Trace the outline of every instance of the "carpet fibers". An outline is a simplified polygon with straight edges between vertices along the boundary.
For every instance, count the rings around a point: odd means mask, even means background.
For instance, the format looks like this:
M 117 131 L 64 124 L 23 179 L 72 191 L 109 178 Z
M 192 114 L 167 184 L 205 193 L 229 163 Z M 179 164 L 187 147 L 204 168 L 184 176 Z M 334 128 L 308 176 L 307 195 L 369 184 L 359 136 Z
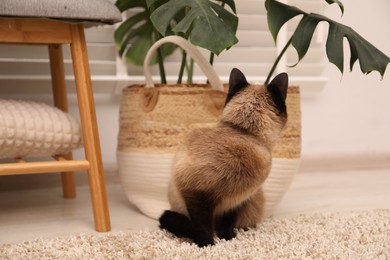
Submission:
M 306 214 L 290 217 L 267 218 L 258 228 L 247 231 L 239 230 L 236 238 L 229 241 L 217 240 L 216 245 L 203 248 L 199 248 L 186 240 L 177 238 L 164 231 L 158 230 L 89 235 L 80 234 L 52 239 L 39 239 L 18 244 L 6 244 L 0 245 L 0 259 L 390 259 L 390 209 L 379 209 L 379 210 L 344 213 L 326 213 Z

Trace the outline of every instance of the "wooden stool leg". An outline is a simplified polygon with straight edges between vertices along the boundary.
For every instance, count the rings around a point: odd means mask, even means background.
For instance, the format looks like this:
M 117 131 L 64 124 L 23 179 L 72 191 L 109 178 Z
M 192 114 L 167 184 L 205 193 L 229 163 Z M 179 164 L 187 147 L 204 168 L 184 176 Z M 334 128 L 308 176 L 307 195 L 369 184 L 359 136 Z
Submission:
M 111 230 L 104 176 L 99 138 L 93 94 L 91 83 L 86 44 L 85 42 L 84 29 L 82 24 L 75 24 L 71 26 L 72 42 L 71 49 L 78 101 L 83 132 L 84 142 L 84 146 L 86 157 L 90 164 L 90 168 L 88 172 L 90 190 L 94 215 L 95 225 L 96 230 L 102 232 Z
M 63 197 L 68 199 L 75 198 L 76 196 L 76 187 L 75 176 L 74 172 L 62 172 L 61 175 L 62 184 L 63 192 Z M 66 160 L 73 160 L 73 158 L 72 153 L 69 153 L 63 156 Z
M 50 64 L 52 80 L 52 84 L 54 100 L 54 105 L 63 111 L 68 113 L 68 105 L 66 89 L 65 77 L 63 59 L 62 49 L 61 45 L 49 45 L 49 50 Z M 62 172 L 61 175 L 62 180 L 63 194 L 64 198 L 76 198 L 75 177 L 74 172 Z M 72 160 L 72 153 L 63 156 L 68 160 Z

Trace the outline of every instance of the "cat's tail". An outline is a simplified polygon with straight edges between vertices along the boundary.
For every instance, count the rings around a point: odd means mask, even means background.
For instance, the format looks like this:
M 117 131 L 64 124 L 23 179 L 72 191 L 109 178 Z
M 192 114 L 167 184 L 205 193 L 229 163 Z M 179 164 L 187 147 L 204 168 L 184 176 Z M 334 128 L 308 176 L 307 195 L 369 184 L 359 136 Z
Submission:
M 194 232 L 192 223 L 190 219 L 186 216 L 176 212 L 168 210 L 166 210 L 161 216 L 159 219 L 160 224 L 160 228 L 164 229 L 170 232 L 179 237 L 189 238 L 192 239 L 194 235 Z

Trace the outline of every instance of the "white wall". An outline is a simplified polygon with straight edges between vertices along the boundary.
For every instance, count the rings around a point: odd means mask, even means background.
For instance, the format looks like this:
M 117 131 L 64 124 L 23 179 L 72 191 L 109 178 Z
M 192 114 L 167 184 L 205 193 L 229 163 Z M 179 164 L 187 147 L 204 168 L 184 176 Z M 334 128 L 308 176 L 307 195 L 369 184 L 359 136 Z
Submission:
M 303 124 L 303 156 L 312 157 L 348 155 L 370 156 L 380 154 L 390 154 L 390 65 L 387 69 L 387 73 L 382 81 L 378 72 L 374 72 L 368 75 L 362 75 L 358 63 L 355 64 L 353 71 L 349 73 L 349 46 L 343 50 L 347 55 L 345 60 L 346 64 L 346 69 L 343 77 L 334 64 L 329 64 L 324 74 L 330 79 L 322 92 L 315 95 L 311 98 L 303 100 L 302 104 Z M 330 6 L 325 14 L 352 27 L 361 35 L 389 56 L 390 52 L 390 2 L 386 0 L 365 1 L 343 0 L 345 8 L 345 15 L 340 19 L 340 10 L 335 6 Z

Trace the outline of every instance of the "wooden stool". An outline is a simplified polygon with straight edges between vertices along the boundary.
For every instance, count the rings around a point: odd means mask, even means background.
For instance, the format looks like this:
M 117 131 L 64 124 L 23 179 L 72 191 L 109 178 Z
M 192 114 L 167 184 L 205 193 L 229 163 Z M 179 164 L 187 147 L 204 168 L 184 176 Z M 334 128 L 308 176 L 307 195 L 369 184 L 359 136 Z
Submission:
M 62 49 L 62 45 L 69 44 L 71 49 L 72 61 L 83 136 L 85 155 L 85 160 L 73 160 L 71 154 L 59 157 L 56 161 L 34 162 L 8 163 L 0 164 L 0 175 L 9 175 L 39 173 L 62 172 L 62 177 L 64 197 L 69 198 L 75 197 L 75 185 L 73 171 L 87 170 L 95 224 L 96 230 L 101 232 L 110 231 L 110 221 L 105 184 L 93 94 L 91 83 L 86 44 L 85 39 L 83 21 L 103 23 L 114 23 L 120 21 L 121 15 L 115 6 L 107 0 L 66 1 L 46 0 L 34 1 L 6 0 L 4 4 L 0 9 L 0 43 L 15 44 L 33 44 L 48 45 L 55 107 L 56 106 L 66 112 L 68 108 L 65 83 L 65 78 Z M 55 18 L 55 20 L 46 18 Z

